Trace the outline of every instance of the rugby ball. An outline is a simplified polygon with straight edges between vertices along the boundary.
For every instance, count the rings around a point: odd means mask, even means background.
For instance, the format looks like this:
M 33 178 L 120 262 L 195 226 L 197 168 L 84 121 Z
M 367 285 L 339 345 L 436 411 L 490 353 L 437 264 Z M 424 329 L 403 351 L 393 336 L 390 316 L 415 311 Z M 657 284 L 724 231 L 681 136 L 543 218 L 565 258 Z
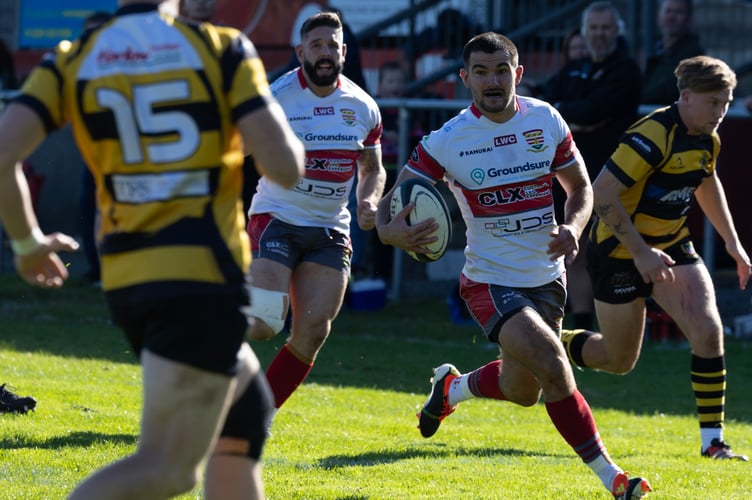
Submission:
M 445 254 L 452 236 L 452 224 L 449 209 L 443 196 L 432 184 L 422 179 L 413 178 L 401 183 L 394 191 L 390 203 L 390 211 L 392 218 L 411 202 L 416 204 L 405 220 L 408 225 L 414 225 L 432 217 L 438 225 L 438 229 L 431 235 L 436 237 L 438 241 L 427 245 L 427 249 L 431 251 L 426 254 L 420 254 L 410 251 L 405 252 L 414 259 L 421 262 L 432 262 L 437 260 Z

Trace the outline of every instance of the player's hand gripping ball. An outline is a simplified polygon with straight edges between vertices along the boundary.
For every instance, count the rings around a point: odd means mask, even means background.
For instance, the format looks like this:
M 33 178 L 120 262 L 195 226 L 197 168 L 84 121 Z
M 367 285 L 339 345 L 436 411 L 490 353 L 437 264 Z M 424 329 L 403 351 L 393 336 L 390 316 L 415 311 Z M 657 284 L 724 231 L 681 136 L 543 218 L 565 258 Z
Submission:
M 449 210 L 442 194 L 431 184 L 425 180 L 413 178 L 404 182 L 394 191 L 390 205 L 390 211 L 392 218 L 411 202 L 415 202 L 415 206 L 406 218 L 406 224 L 414 225 L 433 217 L 439 228 L 432 234 L 438 240 L 426 246 L 430 252 L 426 254 L 420 254 L 410 251 L 405 252 L 414 259 L 421 262 L 432 262 L 437 260 L 445 254 L 452 237 L 452 223 Z

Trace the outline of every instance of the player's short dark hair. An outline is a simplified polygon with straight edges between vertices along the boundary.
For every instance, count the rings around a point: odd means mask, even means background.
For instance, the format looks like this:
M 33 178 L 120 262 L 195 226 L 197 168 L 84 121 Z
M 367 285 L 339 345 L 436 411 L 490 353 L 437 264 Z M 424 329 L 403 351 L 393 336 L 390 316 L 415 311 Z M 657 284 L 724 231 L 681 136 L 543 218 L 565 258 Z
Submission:
M 316 28 L 324 26 L 333 28 L 337 30 L 343 30 L 343 26 L 340 18 L 335 12 L 319 12 L 308 18 L 303 24 L 300 29 L 300 38 L 302 39 L 311 31 Z
M 516 67 L 519 61 L 518 49 L 514 43 L 508 38 L 501 34 L 493 32 L 487 32 L 475 36 L 466 43 L 463 50 L 463 60 L 466 70 L 468 66 L 471 52 L 482 52 L 491 54 L 499 50 L 505 51 L 509 55 L 511 64 Z
M 685 89 L 695 92 L 703 93 L 708 92 L 715 92 L 727 89 L 734 89 L 737 84 L 736 74 L 724 61 L 710 56 L 702 55 L 682 60 L 675 69 L 674 73 L 677 79 L 677 86 L 680 92 Z

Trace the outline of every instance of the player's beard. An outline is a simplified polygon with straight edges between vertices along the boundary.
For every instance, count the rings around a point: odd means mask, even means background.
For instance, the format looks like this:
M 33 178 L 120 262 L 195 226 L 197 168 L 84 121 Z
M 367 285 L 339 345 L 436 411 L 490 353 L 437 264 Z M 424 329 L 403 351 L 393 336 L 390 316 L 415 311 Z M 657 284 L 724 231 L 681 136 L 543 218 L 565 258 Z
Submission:
M 342 71 L 342 64 L 336 61 L 330 59 L 325 62 L 332 64 L 332 71 L 329 73 L 321 76 L 317 73 L 316 64 L 313 64 L 306 60 L 303 61 L 303 68 L 311 81 L 315 86 L 326 87 L 333 85 L 337 80 L 339 75 Z M 317 61 L 317 65 L 319 63 L 325 61 Z

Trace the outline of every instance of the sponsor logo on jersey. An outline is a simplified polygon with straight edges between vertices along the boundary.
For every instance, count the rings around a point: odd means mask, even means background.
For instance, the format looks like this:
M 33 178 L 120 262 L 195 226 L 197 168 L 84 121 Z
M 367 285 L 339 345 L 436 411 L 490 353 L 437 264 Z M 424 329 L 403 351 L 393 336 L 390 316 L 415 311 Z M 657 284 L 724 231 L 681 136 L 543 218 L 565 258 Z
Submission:
M 508 145 L 517 143 L 516 135 L 512 134 L 501 136 L 494 138 L 494 147 L 500 147 Z
M 294 189 L 297 192 L 309 195 L 315 198 L 328 198 L 336 200 L 340 200 L 344 199 L 347 192 L 347 186 L 336 184 L 338 185 L 330 185 L 316 182 L 309 179 L 301 179 Z
M 344 124 L 348 126 L 355 126 L 357 116 L 355 111 L 351 109 L 347 108 L 342 108 L 340 111 L 342 119 Z
M 652 151 L 652 147 L 644 140 L 638 136 L 632 135 L 631 137 L 630 135 L 631 142 L 642 150 L 647 153 L 649 153 Z
M 135 204 L 166 201 L 177 198 L 205 196 L 211 192 L 208 170 L 191 170 L 160 173 L 152 173 L 125 175 L 116 174 L 109 177 L 115 200 L 122 203 L 130 203 Z
M 471 171 L 470 176 L 471 178 L 476 184 L 481 185 L 485 179 L 485 172 L 484 170 L 480 168 L 476 168 Z
M 314 110 L 314 116 L 333 116 L 334 114 L 334 107 L 315 107 Z
M 460 151 L 459 156 L 461 157 L 470 156 L 478 154 L 488 153 L 493 151 L 493 148 L 489 147 L 482 147 L 484 148 L 480 148 L 471 150 L 466 150 Z
M 508 175 L 548 168 L 551 163 L 550 159 L 539 162 L 527 162 L 524 164 L 506 168 L 489 168 L 487 171 L 489 177 L 498 177 L 504 175 Z
M 549 185 L 545 183 L 538 183 L 521 186 L 514 186 L 506 187 L 490 191 L 479 193 L 477 198 L 480 205 L 486 207 L 514 203 L 549 196 L 551 192 Z
M 108 49 L 104 49 L 97 54 L 97 62 L 100 66 L 104 65 L 120 63 L 130 64 L 137 63 L 142 63 L 148 61 L 150 54 L 146 52 L 137 51 L 129 47 L 122 51 L 115 51 Z
M 513 234 L 518 234 L 537 230 L 544 227 L 549 226 L 554 223 L 554 213 L 550 211 L 539 215 L 527 215 L 523 217 L 505 217 L 484 225 L 485 229 L 495 236 L 505 236 Z
M 322 171 L 326 171 L 345 172 L 350 171 L 353 167 L 353 160 L 346 158 L 306 158 L 306 169 Z
M 545 144 L 545 138 L 542 129 L 533 129 L 528 131 L 523 132 L 522 134 L 526 141 L 529 146 L 532 146 L 526 151 L 537 153 L 542 152 L 549 148 Z
M 678 190 L 673 190 L 669 191 L 658 199 L 660 202 L 670 204 L 685 203 L 689 203 L 694 192 L 694 187 L 685 187 Z
M 306 121 L 314 119 L 310 116 L 306 116 L 308 115 L 304 116 L 293 116 L 288 118 L 289 123 L 290 122 L 301 121 Z
M 312 159 L 307 159 L 306 164 L 306 169 L 319 170 L 323 171 L 327 170 L 327 161 L 322 158 L 314 158 Z
M 357 141 L 359 136 L 353 135 L 349 135 L 340 133 L 334 134 L 324 134 L 306 133 L 303 138 L 306 141 L 339 142 L 344 142 Z

